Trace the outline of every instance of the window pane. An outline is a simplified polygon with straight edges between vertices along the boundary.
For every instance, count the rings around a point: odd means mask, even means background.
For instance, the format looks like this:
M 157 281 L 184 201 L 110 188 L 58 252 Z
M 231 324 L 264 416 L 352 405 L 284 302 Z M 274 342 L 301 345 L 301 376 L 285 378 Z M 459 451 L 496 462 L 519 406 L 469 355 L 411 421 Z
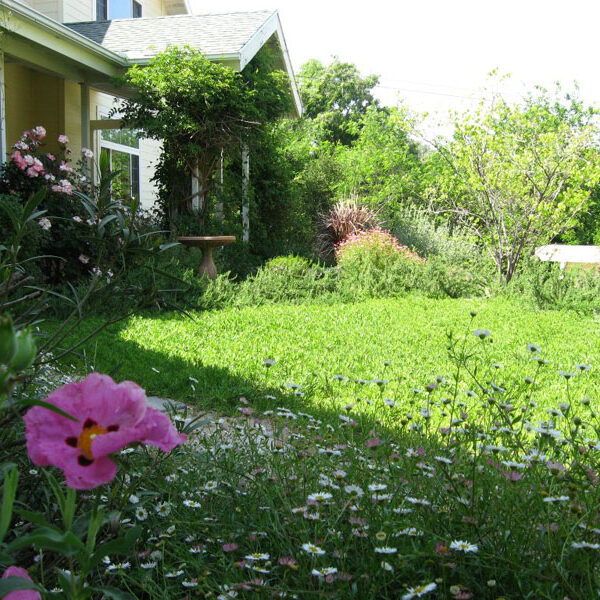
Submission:
M 122 152 L 111 150 L 112 166 L 111 171 L 115 177 L 112 180 L 112 199 L 127 200 L 131 197 L 132 191 L 131 163 L 129 154 Z
M 139 148 L 139 142 L 138 133 L 136 130 L 126 129 L 112 129 L 108 130 L 101 130 L 101 140 L 107 141 L 133 148 Z
M 101 20 L 107 20 L 108 16 L 107 9 L 107 0 L 96 0 L 96 20 L 100 21 Z
M 135 155 L 131 155 L 131 196 L 140 199 L 140 173 L 139 156 Z
M 132 0 L 109 0 L 109 19 L 132 18 Z
M 142 5 L 134 0 L 133 1 L 133 18 L 141 18 L 142 16 Z

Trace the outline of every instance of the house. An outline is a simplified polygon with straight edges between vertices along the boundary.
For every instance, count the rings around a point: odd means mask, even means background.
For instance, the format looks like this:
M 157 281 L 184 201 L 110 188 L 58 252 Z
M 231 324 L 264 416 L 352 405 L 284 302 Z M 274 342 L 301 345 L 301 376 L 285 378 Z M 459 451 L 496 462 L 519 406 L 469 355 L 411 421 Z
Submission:
M 108 118 L 116 97 L 127 97 L 127 89 L 115 87 L 114 78 L 122 76 L 132 64 L 143 64 L 169 46 L 186 44 L 198 48 L 210 59 L 240 71 L 265 44 L 276 49 L 280 67 L 288 73 L 297 115 L 301 113 L 301 105 L 277 11 L 266 11 L 203 15 L 192 15 L 187 0 L 0 0 L 0 157 L 3 161 L 23 131 L 42 124 L 47 130 L 48 150 L 53 152 L 59 134 L 67 134 L 73 149 L 88 147 L 97 155 L 101 152 L 109 153 L 113 167 L 121 171 L 119 185 L 133 196 L 139 196 L 143 207 L 150 208 L 155 198 L 155 189 L 151 181 L 155 162 L 160 152 L 160 142 L 139 138 L 132 132 L 121 128 L 118 119 Z

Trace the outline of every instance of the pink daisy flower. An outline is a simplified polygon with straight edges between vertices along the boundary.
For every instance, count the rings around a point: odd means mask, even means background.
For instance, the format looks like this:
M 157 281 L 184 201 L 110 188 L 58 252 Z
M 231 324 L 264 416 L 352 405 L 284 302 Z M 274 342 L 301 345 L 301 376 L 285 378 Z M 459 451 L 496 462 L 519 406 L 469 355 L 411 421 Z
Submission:
M 92 373 L 82 382 L 70 383 L 55 390 L 46 400 L 77 419 L 73 421 L 45 408 L 38 406 L 32 407 L 25 415 L 27 450 L 32 461 L 39 466 L 51 465 L 63 470 L 68 486 L 75 489 L 92 489 L 111 481 L 116 475 L 118 465 L 108 456 L 135 442 L 153 445 L 167 452 L 185 441 L 186 436 L 177 432 L 167 415 L 147 405 L 145 392 L 139 385 L 128 381 L 117 384 L 108 376 Z

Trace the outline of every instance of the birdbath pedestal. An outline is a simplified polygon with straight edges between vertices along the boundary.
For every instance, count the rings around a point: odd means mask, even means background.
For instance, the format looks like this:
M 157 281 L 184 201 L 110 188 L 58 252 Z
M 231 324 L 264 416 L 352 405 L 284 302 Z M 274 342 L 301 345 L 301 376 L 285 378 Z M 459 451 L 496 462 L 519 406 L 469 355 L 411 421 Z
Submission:
M 202 261 L 199 267 L 198 276 L 206 275 L 213 280 L 217 278 L 217 273 L 213 258 L 213 249 L 217 247 L 228 245 L 236 241 L 236 236 L 188 236 L 186 237 L 177 237 L 178 241 L 183 244 L 188 246 L 201 248 L 202 254 Z

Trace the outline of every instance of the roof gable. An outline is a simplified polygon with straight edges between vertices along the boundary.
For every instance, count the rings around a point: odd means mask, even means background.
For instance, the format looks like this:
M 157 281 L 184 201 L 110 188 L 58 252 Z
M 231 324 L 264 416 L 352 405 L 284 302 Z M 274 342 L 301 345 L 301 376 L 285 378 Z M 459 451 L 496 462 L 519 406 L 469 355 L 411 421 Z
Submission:
M 189 15 L 164 16 L 164 17 L 71 23 L 66 26 L 106 49 L 126 57 L 130 63 L 143 64 L 168 47 L 188 45 L 198 49 L 209 59 L 220 62 L 241 71 L 265 44 L 275 39 L 281 54 L 281 68 L 288 73 L 297 115 L 302 113 L 302 108 L 277 11 L 255 11 L 221 14 Z

